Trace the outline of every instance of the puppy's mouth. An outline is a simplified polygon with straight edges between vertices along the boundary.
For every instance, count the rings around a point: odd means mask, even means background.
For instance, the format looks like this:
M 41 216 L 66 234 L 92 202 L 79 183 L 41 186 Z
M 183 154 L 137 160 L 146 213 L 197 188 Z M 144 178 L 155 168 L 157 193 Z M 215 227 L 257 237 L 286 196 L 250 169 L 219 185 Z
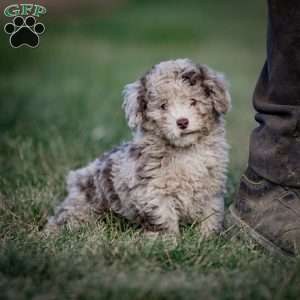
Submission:
M 181 133 L 181 136 L 185 136 L 197 134 L 201 134 L 205 136 L 207 136 L 209 133 L 208 128 L 205 127 L 199 130 L 197 130 L 185 131 Z
M 184 136 L 196 134 L 200 133 L 200 130 L 193 130 L 191 131 L 187 131 L 181 132 L 181 136 Z

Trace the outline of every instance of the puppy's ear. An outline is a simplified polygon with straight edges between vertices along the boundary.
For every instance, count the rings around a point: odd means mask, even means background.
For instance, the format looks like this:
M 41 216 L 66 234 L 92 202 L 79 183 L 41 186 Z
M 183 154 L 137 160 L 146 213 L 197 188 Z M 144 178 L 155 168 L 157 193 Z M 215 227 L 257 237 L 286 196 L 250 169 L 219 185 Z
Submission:
M 206 96 L 212 100 L 213 106 L 216 112 L 220 114 L 227 113 L 231 108 L 231 97 L 228 90 L 228 85 L 223 75 L 223 74 L 210 70 L 208 67 L 204 66 L 205 67 L 201 67 L 203 76 L 203 83 L 202 85 L 204 89 Z
M 133 83 L 126 85 L 123 91 L 123 96 L 124 98 L 122 106 L 130 129 L 134 130 L 138 129 L 141 125 L 144 117 L 144 113 L 146 109 L 146 98 L 145 100 L 146 95 L 145 80 L 143 77 L 142 79 L 138 80 Z

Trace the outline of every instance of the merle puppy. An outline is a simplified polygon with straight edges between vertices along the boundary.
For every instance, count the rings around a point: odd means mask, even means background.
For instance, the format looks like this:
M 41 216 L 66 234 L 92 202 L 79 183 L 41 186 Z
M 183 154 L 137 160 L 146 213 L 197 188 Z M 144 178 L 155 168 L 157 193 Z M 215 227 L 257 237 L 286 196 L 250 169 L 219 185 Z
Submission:
M 228 147 L 225 136 L 224 120 L 223 115 L 230 109 L 230 97 L 222 75 L 203 65 L 195 64 L 190 59 L 178 59 L 162 62 L 156 65 L 141 78 L 125 87 L 123 107 L 129 126 L 133 133 L 133 140 L 110 151 L 83 168 L 70 172 L 68 178 L 68 196 L 57 209 L 55 215 L 48 219 L 47 229 L 53 230 L 64 224 L 80 224 L 94 216 L 101 215 L 109 210 L 135 223 L 140 224 L 144 231 L 178 234 L 180 222 L 196 224 L 200 231 L 205 237 L 222 229 L 224 210 L 224 197 L 228 155 Z

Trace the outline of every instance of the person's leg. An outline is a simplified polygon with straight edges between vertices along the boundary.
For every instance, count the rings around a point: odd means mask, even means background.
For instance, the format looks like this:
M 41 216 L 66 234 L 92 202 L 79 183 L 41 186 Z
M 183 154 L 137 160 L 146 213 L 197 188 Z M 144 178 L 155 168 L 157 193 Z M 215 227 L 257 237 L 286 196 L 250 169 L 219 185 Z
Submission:
M 269 18 L 267 52 L 267 61 L 264 66 L 254 94 L 254 106 L 257 112 L 256 121 L 260 124 L 253 132 L 251 138 L 249 164 L 258 174 L 275 183 L 291 186 L 300 187 L 300 0 L 294 0 L 284 1 L 278 0 L 269 0 Z
M 300 0 L 294 0 L 284 1 L 280 0 L 268 0 L 269 17 L 267 50 L 267 60 L 264 66 L 256 87 L 253 100 L 256 111 L 256 119 L 259 125 L 253 132 L 251 136 L 249 162 L 248 168 L 241 179 L 239 191 L 235 202 L 230 208 L 229 219 L 238 226 L 244 228 L 247 233 L 263 246 L 276 253 L 293 255 L 299 252 L 300 246 Z

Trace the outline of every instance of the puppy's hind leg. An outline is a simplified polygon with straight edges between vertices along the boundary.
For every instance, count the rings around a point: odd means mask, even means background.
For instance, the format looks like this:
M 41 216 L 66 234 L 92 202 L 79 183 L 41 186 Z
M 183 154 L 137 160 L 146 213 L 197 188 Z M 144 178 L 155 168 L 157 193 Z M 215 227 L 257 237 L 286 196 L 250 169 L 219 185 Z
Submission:
M 56 231 L 61 225 L 65 225 L 67 224 L 73 227 L 81 224 L 87 221 L 96 213 L 100 214 L 104 201 L 104 200 L 98 190 L 96 182 L 97 177 L 96 172 L 97 163 L 93 162 L 88 167 L 73 171 L 70 172 L 67 179 L 68 189 L 68 195 L 64 201 L 56 208 L 54 216 L 49 218 L 45 228 L 46 231 Z

